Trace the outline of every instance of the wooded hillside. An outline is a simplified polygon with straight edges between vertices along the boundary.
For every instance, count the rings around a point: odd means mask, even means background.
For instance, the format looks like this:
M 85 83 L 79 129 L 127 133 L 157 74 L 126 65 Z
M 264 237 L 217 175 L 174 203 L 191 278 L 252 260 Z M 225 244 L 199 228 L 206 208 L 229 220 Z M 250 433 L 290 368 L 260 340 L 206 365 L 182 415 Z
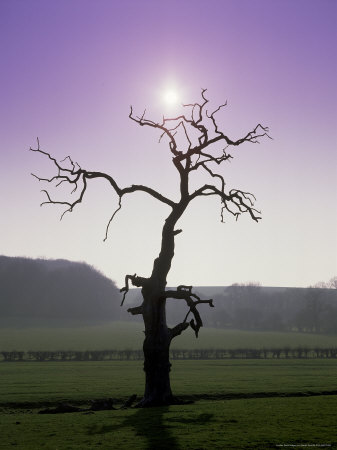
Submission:
M 115 320 L 119 320 L 121 312 L 120 303 L 120 294 L 113 281 L 109 279 L 86 263 L 71 262 L 66 260 L 54 260 L 34 259 L 0 256 L 0 320 L 2 325 L 32 325 L 47 324 L 92 323 Z

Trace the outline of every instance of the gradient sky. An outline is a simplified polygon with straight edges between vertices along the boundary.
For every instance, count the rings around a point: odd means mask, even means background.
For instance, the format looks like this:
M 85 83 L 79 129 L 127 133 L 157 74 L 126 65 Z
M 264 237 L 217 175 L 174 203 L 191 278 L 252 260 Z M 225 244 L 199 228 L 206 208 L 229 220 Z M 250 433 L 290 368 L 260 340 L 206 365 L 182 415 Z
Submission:
M 116 196 L 106 183 L 94 180 L 89 186 L 86 201 L 60 222 L 61 208 L 38 205 L 45 199 L 40 190 L 45 187 L 30 175 L 31 171 L 43 177 L 52 174 L 51 165 L 40 156 L 27 151 L 39 137 L 42 148 L 60 159 L 70 154 L 84 169 L 105 171 L 113 175 L 122 187 L 132 184 L 147 184 L 176 199 L 178 195 L 178 181 L 165 140 L 159 145 L 156 130 L 142 128 L 128 119 L 130 104 L 141 114 L 146 106 L 148 117 L 160 120 L 161 112 L 170 113 L 163 100 L 164 90 L 173 85 L 185 103 L 200 101 L 200 88 L 208 88 L 208 96 L 214 107 L 228 99 L 228 106 L 219 116 L 220 128 L 235 140 L 260 122 L 269 127 L 274 140 L 262 140 L 260 145 L 244 144 L 233 151 L 234 160 L 222 168 L 228 188 L 247 190 L 257 195 L 257 208 L 262 209 L 263 219 L 258 225 L 244 215 L 236 223 L 231 216 L 221 225 L 218 199 L 205 198 L 192 204 L 178 225 L 184 232 L 176 237 L 176 252 L 168 284 L 219 285 L 254 280 L 270 286 L 307 286 L 337 274 L 337 82 L 337 2 L 333 0 L 190 0 L 169 2 L 125 0 L 0 0 L 0 125 L 1 129 L 0 180 L 0 211 L 1 255 L 58 258 L 89 262 L 122 286 L 125 273 L 148 276 L 159 251 L 161 228 L 169 209 L 143 193 L 124 198 L 122 209 L 111 226 L 108 242 L 103 243 L 106 223 L 117 204 Z

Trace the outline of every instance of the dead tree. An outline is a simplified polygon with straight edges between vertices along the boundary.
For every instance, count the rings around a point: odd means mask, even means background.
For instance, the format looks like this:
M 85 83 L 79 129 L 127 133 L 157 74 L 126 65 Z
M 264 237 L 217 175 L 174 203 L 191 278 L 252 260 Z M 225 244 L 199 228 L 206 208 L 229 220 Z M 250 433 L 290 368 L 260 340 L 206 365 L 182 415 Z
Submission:
M 194 330 L 196 337 L 203 324 L 197 306 L 203 302 L 213 307 L 212 300 L 201 300 L 192 290 L 192 286 L 179 285 L 175 290 L 166 290 L 167 278 L 174 254 L 175 238 L 182 230 L 175 227 L 191 202 L 200 197 L 211 196 L 218 197 L 221 203 L 220 215 L 223 223 L 226 211 L 237 219 L 243 213 L 248 213 L 256 223 L 260 219 L 259 212 L 254 207 L 255 197 L 250 193 L 235 189 L 226 191 L 224 177 L 215 171 L 216 167 L 233 157 L 227 150 L 245 143 L 258 143 L 259 138 L 269 137 L 267 128 L 259 124 L 240 139 L 233 140 L 220 130 L 215 116 L 227 103 L 210 112 L 205 108 L 209 101 L 206 96 L 206 90 L 202 90 L 200 103 L 182 105 L 188 113 L 172 118 L 164 118 L 160 123 L 147 119 L 144 112 L 142 116 L 135 116 L 132 107 L 128 117 L 138 125 L 153 128 L 160 133 L 159 141 L 166 137 L 173 164 L 178 172 L 180 181 L 180 199 L 176 202 L 147 186 L 141 185 L 133 185 L 121 188 L 113 177 L 103 172 L 84 170 L 69 156 L 59 162 L 48 153 L 42 150 L 38 141 L 37 148 L 30 148 L 31 151 L 39 153 L 50 159 L 56 169 L 56 174 L 51 178 L 43 178 L 33 174 L 39 181 L 58 186 L 66 182 L 73 187 L 71 200 L 60 201 L 53 199 L 47 190 L 43 190 L 47 200 L 40 205 L 49 204 L 65 205 L 66 209 L 62 215 L 73 210 L 84 198 L 89 182 L 97 178 L 104 179 L 109 183 L 119 200 L 118 206 L 106 227 L 106 240 L 111 222 L 122 206 L 121 200 L 125 195 L 141 191 L 151 196 L 168 207 L 170 211 L 163 225 L 161 245 L 158 257 L 154 260 L 152 272 L 149 276 L 125 275 L 125 285 L 121 290 L 123 294 L 122 306 L 130 285 L 141 288 L 143 300 L 141 305 L 127 310 L 133 315 L 142 315 L 145 326 L 145 338 L 143 346 L 144 358 L 144 369 L 146 376 L 144 397 L 138 406 L 167 405 L 175 401 L 171 391 L 169 375 L 170 371 L 169 348 L 172 340 L 190 326 Z M 166 322 L 166 301 L 170 299 L 176 299 L 187 303 L 188 312 L 182 322 L 170 329 Z M 203 171 L 210 176 L 210 182 L 191 192 L 189 187 L 190 175 L 197 171 Z M 179 143 L 177 137 L 178 133 L 185 144 L 183 149 Z

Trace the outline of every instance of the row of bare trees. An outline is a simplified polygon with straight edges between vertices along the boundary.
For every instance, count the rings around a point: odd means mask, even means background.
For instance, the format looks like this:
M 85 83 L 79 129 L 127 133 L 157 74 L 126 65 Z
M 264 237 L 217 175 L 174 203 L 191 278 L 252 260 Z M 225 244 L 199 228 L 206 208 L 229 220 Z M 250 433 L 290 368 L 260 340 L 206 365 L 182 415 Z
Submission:
M 337 290 L 324 288 L 270 288 L 257 285 L 240 285 L 236 284 L 223 289 L 221 293 L 214 296 L 214 303 L 217 308 L 213 311 L 209 311 L 204 321 L 206 326 L 219 328 L 236 329 L 255 331 L 284 331 L 329 334 L 337 334 Z M 172 314 L 178 314 L 178 304 Z
M 248 348 L 228 349 L 170 349 L 170 356 L 172 360 L 200 360 L 223 359 L 282 359 L 295 358 L 299 359 L 304 358 L 337 358 L 337 347 L 323 348 L 309 348 L 302 346 L 294 348 L 287 347 L 279 348 L 272 348 L 252 349 Z M 140 361 L 144 359 L 143 350 L 133 350 L 128 350 L 64 351 L 4 351 L 0 352 L 0 359 L 2 356 L 2 362 L 21 362 L 30 361 L 42 362 L 93 361 Z

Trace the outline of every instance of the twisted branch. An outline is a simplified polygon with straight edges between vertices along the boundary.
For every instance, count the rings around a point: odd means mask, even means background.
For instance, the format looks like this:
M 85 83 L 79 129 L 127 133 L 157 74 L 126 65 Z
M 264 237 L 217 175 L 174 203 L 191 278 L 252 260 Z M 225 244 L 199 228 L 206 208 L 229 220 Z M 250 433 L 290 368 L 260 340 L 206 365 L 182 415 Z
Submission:
M 199 331 L 203 324 L 203 323 L 198 310 L 197 309 L 197 304 L 209 304 L 210 307 L 214 307 L 213 301 L 212 299 L 206 300 L 201 300 L 199 296 L 193 293 L 192 292 L 192 286 L 179 285 L 176 290 L 171 290 L 165 291 L 164 298 L 169 299 L 181 299 L 186 301 L 189 310 L 185 317 L 184 321 L 176 326 L 170 330 L 171 338 L 175 337 L 190 326 L 194 331 L 197 338 Z M 192 313 L 194 317 L 188 324 L 187 319 L 190 313 Z
M 148 278 L 140 277 L 135 274 L 133 275 L 126 275 L 125 278 L 125 286 L 119 290 L 121 293 L 124 292 L 123 297 L 121 304 L 121 306 L 123 306 L 126 296 L 126 295 L 129 291 L 129 281 L 131 281 L 132 285 L 136 286 L 137 287 L 143 287 L 149 279 Z

